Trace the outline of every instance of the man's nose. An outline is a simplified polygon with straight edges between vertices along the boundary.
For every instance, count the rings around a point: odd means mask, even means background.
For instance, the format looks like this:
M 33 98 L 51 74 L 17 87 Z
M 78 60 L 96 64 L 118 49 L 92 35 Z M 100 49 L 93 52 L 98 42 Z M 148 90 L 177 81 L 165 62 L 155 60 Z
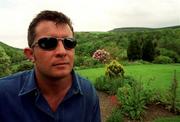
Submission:
M 65 54 L 67 53 L 62 41 L 58 41 L 58 43 L 56 49 L 55 48 L 56 54 L 63 56 L 67 55 Z

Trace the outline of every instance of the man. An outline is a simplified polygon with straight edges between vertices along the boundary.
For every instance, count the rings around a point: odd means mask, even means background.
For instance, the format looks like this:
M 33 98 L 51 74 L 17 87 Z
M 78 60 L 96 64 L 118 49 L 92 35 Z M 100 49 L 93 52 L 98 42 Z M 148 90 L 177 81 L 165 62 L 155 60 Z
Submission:
M 25 48 L 24 51 L 26 57 L 34 63 L 34 69 L 30 71 L 26 71 L 22 72 L 0 79 L 0 122 L 100 122 L 100 113 L 99 102 L 98 97 L 94 88 L 88 81 L 82 78 L 75 73 L 73 69 L 74 61 L 74 57 L 76 42 L 74 38 L 74 33 L 72 25 L 70 20 L 67 16 L 62 13 L 54 11 L 41 11 L 32 21 L 29 27 L 28 32 L 28 42 L 29 48 Z

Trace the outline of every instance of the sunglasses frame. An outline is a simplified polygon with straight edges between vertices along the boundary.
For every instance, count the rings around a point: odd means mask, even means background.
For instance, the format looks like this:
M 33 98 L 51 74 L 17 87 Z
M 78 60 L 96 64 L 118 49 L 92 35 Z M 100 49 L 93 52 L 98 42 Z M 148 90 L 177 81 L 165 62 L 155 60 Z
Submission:
M 52 50 L 56 49 L 56 48 L 58 44 L 59 41 L 62 41 L 64 48 L 68 50 L 75 48 L 75 47 L 77 43 L 77 41 L 73 38 L 67 37 L 63 38 L 49 37 L 45 37 L 38 39 L 38 41 L 34 41 L 34 42 L 31 47 L 32 48 L 36 46 L 37 44 L 38 46 L 39 47 L 44 50 Z M 55 39 L 56 41 L 56 45 L 55 43 L 56 46 L 52 47 L 48 49 L 49 48 L 43 48 L 40 43 L 42 39 L 47 39 L 48 40 Z M 69 43 L 70 41 L 73 45 L 74 46 L 69 47 L 65 45 L 65 40 L 69 40 Z

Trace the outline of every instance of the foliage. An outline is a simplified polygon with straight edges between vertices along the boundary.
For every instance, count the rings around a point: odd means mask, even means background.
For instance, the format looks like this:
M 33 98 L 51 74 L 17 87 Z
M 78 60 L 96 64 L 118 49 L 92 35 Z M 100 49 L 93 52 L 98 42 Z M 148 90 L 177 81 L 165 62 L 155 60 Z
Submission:
M 1 45 L 4 49 L 6 53 L 10 58 L 12 64 L 20 62 L 26 59 L 25 58 L 25 57 L 23 53 L 22 49 L 18 49 L 18 48 L 11 47 L 5 44 L 0 42 L 0 47 Z
M 160 48 L 165 48 L 169 50 L 171 50 L 175 52 L 179 55 L 180 55 L 180 47 L 179 49 L 180 45 L 180 29 L 170 29 L 166 30 L 163 30 L 159 32 L 159 35 L 160 37 L 158 41 L 158 44 Z
M 105 76 L 101 76 L 97 78 L 94 85 L 96 86 L 94 87 L 98 90 L 103 91 L 105 92 L 113 95 L 117 93 L 117 89 L 122 86 L 123 82 L 123 78 L 110 78 Z
M 135 80 L 134 80 L 131 85 L 127 84 L 122 87 L 119 88 L 117 93 L 118 99 L 121 104 L 121 108 L 120 108 L 122 112 L 126 115 L 127 115 L 132 119 L 141 119 L 143 112 L 144 114 L 144 110 L 146 107 L 145 105 L 152 101 L 151 97 L 153 96 L 152 93 L 153 90 L 147 88 L 145 89 L 142 83 Z
M 11 73 L 10 68 L 11 61 L 10 58 L 6 53 L 4 49 L 0 46 L 0 77 L 2 77 L 7 75 Z
M 173 63 L 173 60 L 170 58 L 169 57 L 160 55 L 161 56 L 156 57 L 153 62 L 154 63 L 160 64 L 164 64 Z
M 129 62 L 129 64 L 152 64 L 150 62 L 142 60 L 135 60 L 137 61 Z
M 116 77 L 123 77 L 124 75 L 124 69 L 122 65 L 117 61 L 115 60 L 113 60 L 109 63 L 111 64 L 108 64 L 106 68 L 105 75 L 111 78 Z
M 158 50 L 156 50 L 157 43 L 154 41 L 158 38 L 156 37 L 155 37 L 151 34 L 147 33 L 137 32 L 138 33 L 134 33 L 134 34 L 131 38 L 130 36 L 130 40 L 127 50 L 127 55 L 129 60 L 131 61 L 138 60 L 143 59 L 141 60 L 149 61 L 149 62 L 153 61 L 155 56 L 158 54 Z
M 139 88 L 133 89 L 132 90 L 130 86 L 125 86 L 123 87 L 118 89 L 118 93 L 117 95 L 120 102 L 122 104 L 121 109 L 123 113 L 128 115 L 131 119 L 140 119 L 141 116 L 144 111 L 145 105 L 145 100 L 144 102 L 142 94 L 139 94 L 143 92 L 139 92 L 135 90 Z
M 111 114 L 108 118 L 106 122 L 123 122 L 123 116 L 120 110 L 118 109 L 113 109 L 112 113 Z
M 113 95 L 117 94 L 117 92 L 118 88 L 124 86 L 126 84 L 132 84 L 133 80 L 133 77 L 130 76 L 118 77 L 111 78 L 106 76 L 101 76 L 97 78 L 96 79 L 94 84 L 96 89 L 102 91 L 106 92 L 107 93 Z
M 21 64 L 16 67 L 18 68 L 14 69 L 13 73 L 14 72 L 18 72 L 21 71 L 30 70 L 34 67 L 33 63 L 28 61 L 23 61 L 25 62 L 21 62 Z
M 92 57 L 97 60 L 101 62 L 101 63 L 105 63 L 110 59 L 110 55 L 109 52 L 108 52 L 103 49 L 99 49 L 94 52 Z
M 83 56 L 75 56 L 75 63 L 74 61 L 75 67 L 86 68 L 95 67 L 99 67 L 97 66 L 102 64 L 98 61 L 90 57 L 86 56 L 82 57 Z
M 180 57 L 177 53 L 172 50 L 170 50 L 163 48 L 158 49 L 160 50 L 160 55 L 166 56 L 172 59 L 173 61 L 173 62 L 177 63 L 180 62 Z

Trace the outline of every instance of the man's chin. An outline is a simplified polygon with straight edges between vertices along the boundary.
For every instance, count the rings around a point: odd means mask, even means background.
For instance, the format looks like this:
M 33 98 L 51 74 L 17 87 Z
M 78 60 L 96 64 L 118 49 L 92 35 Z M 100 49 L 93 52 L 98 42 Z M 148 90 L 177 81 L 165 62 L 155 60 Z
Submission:
M 65 71 L 54 72 L 52 75 L 52 77 L 57 78 L 62 78 L 69 77 L 71 75 L 71 71 L 69 71 L 65 70 Z

